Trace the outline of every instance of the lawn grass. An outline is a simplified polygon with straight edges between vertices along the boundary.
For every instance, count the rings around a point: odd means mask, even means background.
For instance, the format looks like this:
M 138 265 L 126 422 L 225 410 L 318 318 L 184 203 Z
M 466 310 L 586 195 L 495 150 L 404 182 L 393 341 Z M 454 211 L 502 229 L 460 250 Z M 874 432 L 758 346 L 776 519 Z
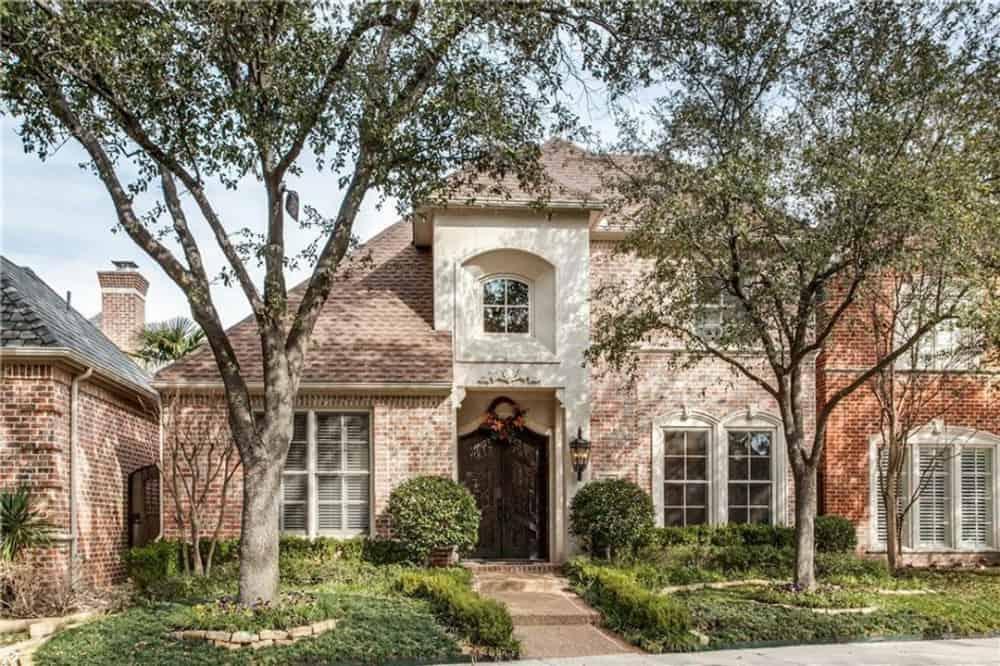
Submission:
M 323 615 L 339 619 L 336 628 L 326 633 L 288 646 L 232 651 L 200 641 L 181 641 L 168 635 L 178 624 L 179 618 L 189 618 L 198 603 L 205 603 L 204 594 L 194 594 L 180 602 L 152 601 L 139 604 L 127 610 L 60 633 L 39 649 L 35 656 L 35 663 L 41 665 L 111 664 L 153 666 L 162 664 L 287 664 L 448 662 L 465 660 L 459 640 L 438 620 L 427 602 L 403 596 L 392 589 L 394 579 L 403 568 L 394 566 L 380 567 L 357 561 L 345 560 L 326 569 L 333 572 L 328 583 L 298 587 L 323 600 Z M 208 586 L 213 589 L 230 589 L 216 582 Z

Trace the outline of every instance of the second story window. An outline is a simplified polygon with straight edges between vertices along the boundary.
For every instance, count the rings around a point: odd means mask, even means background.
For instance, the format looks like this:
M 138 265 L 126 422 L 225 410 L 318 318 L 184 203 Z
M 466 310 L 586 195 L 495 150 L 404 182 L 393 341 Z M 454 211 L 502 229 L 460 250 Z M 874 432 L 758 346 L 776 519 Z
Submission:
M 530 330 L 530 309 L 529 286 L 527 282 L 512 277 L 497 277 L 483 282 L 483 312 L 484 332 L 489 333 L 508 333 L 527 334 Z

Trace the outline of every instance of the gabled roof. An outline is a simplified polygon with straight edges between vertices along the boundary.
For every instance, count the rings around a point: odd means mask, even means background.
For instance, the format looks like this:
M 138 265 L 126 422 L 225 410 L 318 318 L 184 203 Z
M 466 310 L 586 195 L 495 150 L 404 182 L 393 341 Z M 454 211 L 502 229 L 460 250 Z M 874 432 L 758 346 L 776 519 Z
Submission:
M 523 183 L 510 174 L 498 179 L 486 173 L 473 174 L 459 173 L 456 178 L 460 185 L 448 193 L 447 204 L 453 206 L 529 205 L 542 199 L 548 205 L 564 205 L 598 209 L 605 205 L 608 192 L 606 180 L 617 170 L 630 165 L 634 157 L 622 154 L 603 155 L 590 152 L 567 140 L 556 138 L 546 141 L 540 148 L 542 183 L 536 184 Z
M 149 392 L 153 391 L 149 376 L 96 327 L 53 290 L 29 268 L 18 265 L 4 257 L 0 257 L 0 282 L 2 290 L 0 309 L 0 347 L 27 351 L 31 349 L 65 349 L 74 352 L 83 361 L 112 376 Z
M 304 389 L 310 384 L 353 386 L 450 386 L 452 379 L 452 346 L 450 333 L 434 331 L 433 326 L 433 269 L 431 252 L 412 246 L 409 223 L 396 222 L 346 258 L 339 270 L 332 291 L 317 320 L 301 381 Z M 157 387 L 218 383 L 219 377 L 213 354 L 206 344 L 186 357 L 160 370 L 155 377 Z M 228 333 L 237 354 L 243 376 L 250 385 L 263 382 L 260 340 L 253 317 L 249 317 L 229 328 Z M 290 309 L 294 310 L 305 289 L 305 282 L 289 291 Z

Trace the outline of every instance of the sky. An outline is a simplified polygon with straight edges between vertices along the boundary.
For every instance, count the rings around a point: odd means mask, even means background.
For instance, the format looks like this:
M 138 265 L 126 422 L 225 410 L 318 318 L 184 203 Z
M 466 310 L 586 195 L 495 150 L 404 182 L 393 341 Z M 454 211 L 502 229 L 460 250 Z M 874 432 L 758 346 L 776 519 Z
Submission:
M 85 316 L 91 317 L 102 309 L 96 271 L 112 269 L 112 260 L 133 260 L 150 283 L 146 304 L 146 321 L 159 321 L 179 315 L 191 316 L 183 294 L 166 275 L 124 232 L 113 233 L 116 221 L 114 208 L 104 186 L 92 172 L 79 166 L 87 161 L 85 151 L 70 140 L 44 162 L 32 154 L 25 154 L 16 130 L 17 120 L 4 115 L 0 129 L 0 253 L 18 265 L 28 266 L 59 294 L 72 293 L 71 304 Z M 235 191 L 210 182 L 207 193 L 230 231 L 247 226 L 261 231 L 265 217 L 265 201 L 261 184 L 247 177 Z M 341 201 L 335 174 L 318 171 L 307 156 L 300 163 L 304 170 L 300 177 L 288 177 L 288 187 L 299 192 L 301 205 L 311 205 L 331 217 Z M 613 139 L 614 123 L 599 91 L 592 87 L 569 93 L 583 124 L 592 127 L 603 140 Z M 355 233 L 363 242 L 399 218 L 394 201 L 380 202 L 376 194 L 368 193 L 355 224 Z M 249 308 L 240 288 L 215 285 L 212 293 L 224 324 L 228 326 L 249 314 Z M 198 215 L 184 204 L 210 269 L 218 270 L 225 262 L 208 230 Z M 287 247 L 298 249 L 313 239 L 313 232 L 304 231 L 289 222 Z M 289 287 L 308 277 L 308 267 L 286 273 Z M 648 100 L 638 98 L 630 103 L 640 109 Z M 261 271 L 251 271 L 257 279 Z

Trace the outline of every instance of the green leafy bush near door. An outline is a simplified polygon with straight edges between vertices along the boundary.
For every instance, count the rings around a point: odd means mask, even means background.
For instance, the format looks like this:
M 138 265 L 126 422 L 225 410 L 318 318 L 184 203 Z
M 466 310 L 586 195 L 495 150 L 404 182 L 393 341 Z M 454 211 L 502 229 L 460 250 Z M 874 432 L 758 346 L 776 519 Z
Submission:
M 654 526 L 653 504 L 649 495 L 634 483 L 623 479 L 610 479 L 589 482 L 574 495 L 570 508 L 570 530 L 585 550 L 594 555 L 608 558 L 632 553 L 638 548 L 648 543 L 652 537 Z
M 387 509 L 394 535 L 411 550 L 418 561 L 424 561 L 431 550 L 437 548 L 456 547 L 459 553 L 470 551 L 475 545 L 478 538 L 480 513 L 473 497 L 465 486 L 451 479 L 435 476 L 425 476 L 409 479 L 393 490 L 390 495 Z

